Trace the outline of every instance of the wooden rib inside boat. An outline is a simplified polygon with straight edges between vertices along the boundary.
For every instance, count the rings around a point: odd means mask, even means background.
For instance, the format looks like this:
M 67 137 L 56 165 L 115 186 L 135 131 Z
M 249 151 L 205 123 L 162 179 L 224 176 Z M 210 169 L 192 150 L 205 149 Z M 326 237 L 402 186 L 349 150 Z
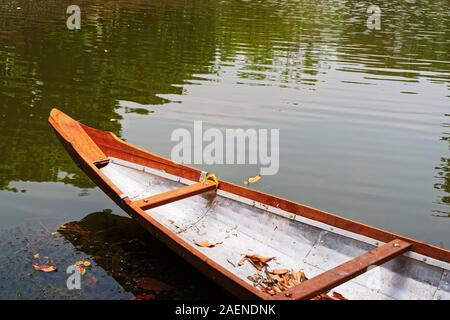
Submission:
M 205 172 L 164 158 L 133 146 L 119 139 L 113 134 L 88 127 L 76 121 L 57 109 L 53 109 L 48 120 L 62 143 L 74 160 L 107 195 L 151 233 L 214 281 L 238 297 L 250 299 L 450 299 L 450 251 L 439 247 L 385 231 L 294 202 L 223 181 L 218 183 Z

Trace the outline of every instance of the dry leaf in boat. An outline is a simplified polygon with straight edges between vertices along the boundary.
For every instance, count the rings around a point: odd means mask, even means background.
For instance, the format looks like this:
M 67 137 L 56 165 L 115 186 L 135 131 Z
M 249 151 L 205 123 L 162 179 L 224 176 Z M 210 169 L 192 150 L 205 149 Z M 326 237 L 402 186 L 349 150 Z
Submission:
M 333 291 L 331 295 L 332 297 L 333 298 L 337 300 L 348 300 L 348 299 L 344 297 L 344 296 L 337 292 L 335 292 Z
M 215 246 L 220 244 L 223 242 L 218 242 L 212 243 L 206 240 L 205 241 L 197 242 L 195 242 L 196 245 L 202 247 L 209 247 L 207 248 L 215 247 Z
M 293 277 L 296 282 L 301 283 L 307 280 L 308 280 L 308 279 L 304 273 L 305 272 L 299 271 L 294 273 L 293 272 Z
M 256 269 L 261 270 L 266 266 L 266 264 L 258 261 L 256 261 L 249 259 L 249 261 Z
M 156 291 L 168 291 L 173 290 L 173 287 L 161 281 L 148 277 L 137 278 L 136 280 L 138 287 L 145 290 Z
M 349 300 L 342 295 L 338 293 L 333 291 L 331 294 L 329 292 L 325 293 L 323 293 L 311 299 L 314 300 Z
M 256 176 L 248 178 L 245 182 L 244 180 L 244 184 L 246 184 L 246 185 L 258 182 L 261 178 L 261 175 L 256 175 Z
M 261 270 L 268 265 L 266 264 L 274 258 L 272 257 L 266 257 L 256 254 L 246 254 L 244 258 L 239 262 L 239 265 L 241 265 L 246 261 L 244 260 L 248 260 L 256 269 Z
M 282 279 L 283 278 L 279 275 L 274 274 L 270 273 L 267 274 L 267 275 L 271 280 L 276 281 L 281 281 Z
M 246 258 L 256 262 L 260 262 L 265 264 L 273 259 L 273 257 L 268 257 L 262 256 L 258 254 L 246 254 Z
M 260 288 L 264 292 L 271 295 L 282 292 L 286 290 L 294 287 L 302 282 L 306 281 L 308 279 L 302 271 L 296 271 L 288 269 L 274 269 L 270 271 L 266 269 L 264 278 L 261 274 L 256 274 L 253 276 L 249 276 L 248 279 L 253 282 L 253 286 Z M 329 296 L 325 296 L 323 297 L 319 296 L 315 299 L 333 299 Z M 253 261 L 247 256 L 244 258 L 253 263 Z M 259 254 L 255 256 L 260 257 Z M 263 260 L 267 262 L 267 259 Z
M 45 265 L 40 265 L 36 263 L 32 263 L 33 268 L 38 271 L 47 272 L 53 272 L 57 270 L 57 268 L 56 266 L 44 264 Z
M 79 270 L 81 275 L 84 275 L 86 272 L 86 268 L 82 265 L 76 265 L 76 266 Z
M 268 272 L 275 275 L 283 275 L 289 272 L 289 269 L 273 269 Z

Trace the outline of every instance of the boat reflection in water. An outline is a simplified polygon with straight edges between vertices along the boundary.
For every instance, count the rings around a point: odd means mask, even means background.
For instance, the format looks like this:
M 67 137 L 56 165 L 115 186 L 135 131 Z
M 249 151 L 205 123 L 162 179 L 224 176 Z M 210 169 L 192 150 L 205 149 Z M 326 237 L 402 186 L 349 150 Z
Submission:
M 68 222 L 57 231 L 77 249 L 92 257 L 95 262 L 92 271 L 88 269 L 85 275 L 83 275 L 81 285 L 83 290 L 95 287 L 97 279 L 91 275 L 96 273 L 95 269 L 100 267 L 113 277 L 125 291 L 131 293 L 137 299 L 167 299 L 192 298 L 195 291 L 195 298 L 204 299 L 211 299 L 228 297 L 227 293 L 212 283 L 155 239 L 136 222 L 130 218 L 113 214 L 111 210 L 107 209 L 101 212 L 94 212 L 79 221 Z

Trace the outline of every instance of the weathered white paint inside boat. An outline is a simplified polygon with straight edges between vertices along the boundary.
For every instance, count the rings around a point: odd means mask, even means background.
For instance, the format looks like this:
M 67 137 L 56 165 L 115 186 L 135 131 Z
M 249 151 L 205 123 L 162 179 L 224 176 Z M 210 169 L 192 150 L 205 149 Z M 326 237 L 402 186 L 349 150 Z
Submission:
M 218 195 L 213 192 L 209 192 L 145 211 L 151 216 L 208 257 L 249 283 L 248 277 L 258 272 L 251 264 L 237 265 L 245 253 L 255 253 L 276 258 L 268 264 L 270 268 L 290 268 L 303 271 L 310 278 L 352 259 L 374 248 L 377 241 L 373 239 L 369 243 L 325 229 L 299 221 L 290 219 L 256 207 Z M 450 299 L 449 268 L 435 266 L 404 255 L 392 260 L 381 266 L 376 267 L 348 282 L 334 289 L 349 299 Z M 168 177 L 166 173 L 154 174 L 154 169 L 142 167 L 119 159 L 111 158 L 111 162 L 100 170 L 127 196 L 133 201 L 183 186 L 178 177 L 170 176 L 171 180 L 164 177 Z M 194 243 L 205 240 L 222 243 L 212 248 L 197 247 Z

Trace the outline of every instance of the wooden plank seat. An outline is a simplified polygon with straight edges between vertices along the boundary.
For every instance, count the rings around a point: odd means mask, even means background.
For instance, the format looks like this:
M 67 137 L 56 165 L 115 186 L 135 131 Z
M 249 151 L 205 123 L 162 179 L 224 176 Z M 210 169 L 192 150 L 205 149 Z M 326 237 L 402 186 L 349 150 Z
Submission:
M 147 210 L 153 208 L 176 201 L 196 195 L 216 189 L 216 184 L 209 181 L 200 182 L 190 185 L 158 194 L 142 199 L 133 202 L 132 205 L 138 207 L 143 210 Z
M 277 295 L 277 299 L 293 299 L 298 300 L 307 299 L 311 299 L 336 287 L 366 272 L 373 266 L 380 265 L 402 254 L 410 249 L 412 244 L 402 240 L 396 239 L 370 251 L 354 259 L 323 273 Z

